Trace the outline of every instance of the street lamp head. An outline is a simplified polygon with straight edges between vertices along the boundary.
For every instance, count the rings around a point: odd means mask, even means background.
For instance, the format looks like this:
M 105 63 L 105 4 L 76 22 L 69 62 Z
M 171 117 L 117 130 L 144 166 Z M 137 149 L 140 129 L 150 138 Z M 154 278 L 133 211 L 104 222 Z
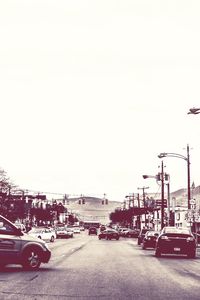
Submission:
M 163 158 L 167 156 L 167 154 L 165 153 L 160 153 L 158 156 L 158 158 Z
M 143 179 L 147 179 L 148 177 L 148 175 L 143 175 Z

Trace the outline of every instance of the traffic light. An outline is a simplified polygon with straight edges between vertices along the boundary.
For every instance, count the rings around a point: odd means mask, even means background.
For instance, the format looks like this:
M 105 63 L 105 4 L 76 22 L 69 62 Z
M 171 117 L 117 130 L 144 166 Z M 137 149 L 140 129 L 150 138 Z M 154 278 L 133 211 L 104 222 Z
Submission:
M 161 174 L 159 172 L 156 176 L 156 180 L 159 181 L 161 181 Z
M 169 174 L 166 174 L 165 172 L 165 181 L 168 181 L 169 179 Z

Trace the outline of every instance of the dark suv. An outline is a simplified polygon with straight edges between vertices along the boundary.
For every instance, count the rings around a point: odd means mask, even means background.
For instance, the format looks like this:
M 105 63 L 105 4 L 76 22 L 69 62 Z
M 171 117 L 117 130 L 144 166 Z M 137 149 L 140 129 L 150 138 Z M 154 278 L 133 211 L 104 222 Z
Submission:
M 28 235 L 28 234 L 24 233 L 11 222 L 7 219 L 0 215 L 0 268 L 8 264 L 20 264 L 25 268 L 30 270 L 34 270 L 39 268 L 41 263 L 46 263 L 50 260 L 51 254 L 50 250 L 48 248 L 47 244 L 42 240 Z

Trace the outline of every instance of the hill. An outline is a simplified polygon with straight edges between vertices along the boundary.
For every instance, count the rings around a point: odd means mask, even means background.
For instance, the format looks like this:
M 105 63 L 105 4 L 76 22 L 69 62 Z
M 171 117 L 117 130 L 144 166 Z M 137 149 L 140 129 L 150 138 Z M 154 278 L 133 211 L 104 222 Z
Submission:
M 85 221 L 90 221 L 94 220 L 99 221 L 103 224 L 107 224 L 110 220 L 109 219 L 109 214 L 117 208 L 121 207 L 124 201 L 120 202 L 116 201 L 108 201 L 108 204 L 101 204 L 104 199 L 95 197 L 90 197 L 84 196 L 85 204 L 79 204 L 81 197 L 73 198 L 68 198 L 66 204 L 65 202 L 65 206 L 70 213 L 74 213 L 78 215 L 79 219 Z M 188 203 L 187 194 L 187 189 L 180 189 L 170 193 L 170 207 L 179 206 L 187 207 L 187 201 Z M 198 187 L 191 189 L 191 198 L 196 200 L 196 204 L 199 209 L 200 207 L 200 185 Z M 155 199 L 161 199 L 161 194 L 157 193 L 147 193 L 146 196 L 151 197 Z M 165 194 L 165 198 L 167 198 L 167 194 Z M 140 196 L 141 200 L 142 202 L 142 196 Z

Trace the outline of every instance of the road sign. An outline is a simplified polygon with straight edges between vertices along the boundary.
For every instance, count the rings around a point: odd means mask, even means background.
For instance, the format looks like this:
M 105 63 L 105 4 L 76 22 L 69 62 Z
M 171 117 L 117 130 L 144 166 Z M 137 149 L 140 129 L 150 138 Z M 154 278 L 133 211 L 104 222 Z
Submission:
M 161 208 L 162 204 L 162 200 L 161 199 L 157 199 L 156 202 L 156 206 L 160 206 Z M 163 204 L 164 208 L 167 208 L 167 199 L 164 199 Z

